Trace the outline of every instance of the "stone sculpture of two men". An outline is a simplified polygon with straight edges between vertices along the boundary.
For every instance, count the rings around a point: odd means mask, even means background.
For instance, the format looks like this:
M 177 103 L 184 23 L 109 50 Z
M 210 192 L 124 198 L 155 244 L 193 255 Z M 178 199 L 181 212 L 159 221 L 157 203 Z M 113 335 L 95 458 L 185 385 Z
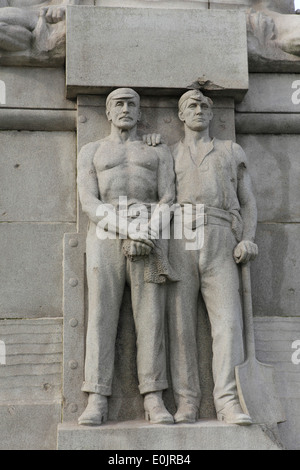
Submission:
M 230 141 L 211 139 L 209 133 L 213 103 L 198 90 L 189 90 L 179 99 L 179 118 L 184 123 L 185 137 L 170 150 L 165 144 L 150 146 L 137 137 L 137 124 L 140 117 L 139 96 L 133 89 L 114 90 L 107 98 L 107 117 L 111 124 L 111 134 L 104 139 L 84 146 L 79 155 L 78 168 L 78 188 L 83 209 L 89 216 L 89 226 L 87 240 L 87 269 L 89 296 L 89 314 L 86 353 L 85 380 L 82 390 L 89 393 L 88 406 L 79 419 L 79 424 L 100 424 L 106 421 L 108 412 L 108 397 L 111 393 L 115 343 L 119 313 L 125 282 L 131 286 L 132 305 L 137 337 L 137 364 L 140 393 L 144 396 L 145 417 L 152 423 L 178 423 L 195 422 L 199 416 L 200 392 L 198 372 L 196 331 L 198 297 L 200 293 L 205 301 L 212 329 L 214 393 L 214 401 L 218 419 L 230 423 L 245 425 L 251 424 L 251 417 L 243 413 L 238 399 L 234 368 L 244 360 L 242 312 L 239 285 L 238 263 L 246 263 L 257 256 L 257 247 L 254 242 L 257 214 L 246 157 L 241 147 Z M 170 223 L 170 209 L 176 200 L 179 210 L 189 204 L 192 215 L 192 229 L 196 231 L 201 224 L 204 236 L 202 249 L 185 250 L 185 238 L 162 239 L 163 224 Z M 162 399 L 162 391 L 167 388 L 164 328 L 166 289 L 168 287 L 168 309 L 171 377 L 177 410 L 174 418 L 167 410 Z M 138 231 L 129 229 L 137 216 L 144 212 L 144 220 Z M 196 208 L 199 203 L 204 209 L 201 219 L 197 217 Z M 106 218 L 109 227 L 96 231 Z M 157 217 L 157 210 L 165 211 L 165 217 Z M 127 204 L 125 208 L 120 206 L 125 199 Z M 176 279 L 176 272 L 180 272 L 180 280 Z

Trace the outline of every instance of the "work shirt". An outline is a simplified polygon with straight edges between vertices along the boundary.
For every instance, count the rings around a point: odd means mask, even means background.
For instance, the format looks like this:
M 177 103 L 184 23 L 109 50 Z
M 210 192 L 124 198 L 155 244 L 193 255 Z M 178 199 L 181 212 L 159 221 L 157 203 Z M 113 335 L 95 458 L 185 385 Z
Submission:
M 178 204 L 203 204 L 207 206 L 228 211 L 232 213 L 240 212 L 240 205 L 237 194 L 238 188 L 238 181 L 247 166 L 246 156 L 242 148 L 237 144 L 231 141 L 217 140 L 219 139 L 213 138 L 205 153 L 201 156 L 193 154 L 189 146 L 181 141 L 173 146 L 172 151 L 175 164 L 177 200 Z

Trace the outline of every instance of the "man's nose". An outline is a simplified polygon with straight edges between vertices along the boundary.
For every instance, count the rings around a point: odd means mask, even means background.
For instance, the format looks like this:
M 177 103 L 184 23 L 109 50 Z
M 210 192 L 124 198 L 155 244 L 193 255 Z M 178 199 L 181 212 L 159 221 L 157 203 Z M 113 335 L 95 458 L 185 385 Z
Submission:
M 123 112 L 128 113 L 129 112 L 129 108 L 128 103 L 124 103 L 123 108 Z
M 197 109 L 196 110 L 197 114 L 202 114 L 202 109 L 201 105 L 197 105 Z

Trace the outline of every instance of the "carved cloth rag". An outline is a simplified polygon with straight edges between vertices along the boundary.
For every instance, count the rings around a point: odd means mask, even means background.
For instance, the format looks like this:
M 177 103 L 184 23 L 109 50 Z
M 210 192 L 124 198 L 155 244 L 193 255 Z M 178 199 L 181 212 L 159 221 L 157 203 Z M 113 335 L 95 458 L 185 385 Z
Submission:
M 122 249 L 125 256 L 132 262 L 138 261 L 140 260 L 144 260 L 144 282 L 150 283 L 163 284 L 169 282 L 176 282 L 180 280 L 177 274 L 171 265 L 169 261 L 168 256 L 159 240 L 154 240 L 155 246 L 150 254 L 142 256 L 140 255 L 130 255 L 131 247 L 131 239 L 127 239 L 123 241 Z

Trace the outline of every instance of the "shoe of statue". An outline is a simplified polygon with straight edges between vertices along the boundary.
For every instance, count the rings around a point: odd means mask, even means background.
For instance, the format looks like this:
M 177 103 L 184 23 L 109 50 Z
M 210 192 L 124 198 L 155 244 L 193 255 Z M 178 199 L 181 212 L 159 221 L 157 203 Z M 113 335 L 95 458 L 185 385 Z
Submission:
M 152 392 L 154 393 L 149 393 L 145 395 L 144 399 L 145 419 L 152 424 L 173 424 L 174 422 L 173 416 L 169 413 L 165 407 L 164 403 L 162 399 L 162 392 Z
M 92 393 L 89 394 L 88 404 L 85 410 L 78 420 L 78 424 L 83 425 L 100 425 L 106 422 L 108 417 L 108 406 L 107 397 L 103 395 Z
M 179 405 L 176 414 L 174 415 L 174 419 L 175 423 L 192 423 L 196 422 L 199 416 L 199 408 L 193 403 L 186 399 L 182 399 L 179 401 Z
M 251 425 L 252 421 L 251 417 L 243 412 L 240 405 L 238 404 L 233 404 L 231 405 L 226 407 L 226 405 L 222 410 L 217 413 L 217 417 L 219 421 L 222 421 L 228 424 L 247 425 Z

